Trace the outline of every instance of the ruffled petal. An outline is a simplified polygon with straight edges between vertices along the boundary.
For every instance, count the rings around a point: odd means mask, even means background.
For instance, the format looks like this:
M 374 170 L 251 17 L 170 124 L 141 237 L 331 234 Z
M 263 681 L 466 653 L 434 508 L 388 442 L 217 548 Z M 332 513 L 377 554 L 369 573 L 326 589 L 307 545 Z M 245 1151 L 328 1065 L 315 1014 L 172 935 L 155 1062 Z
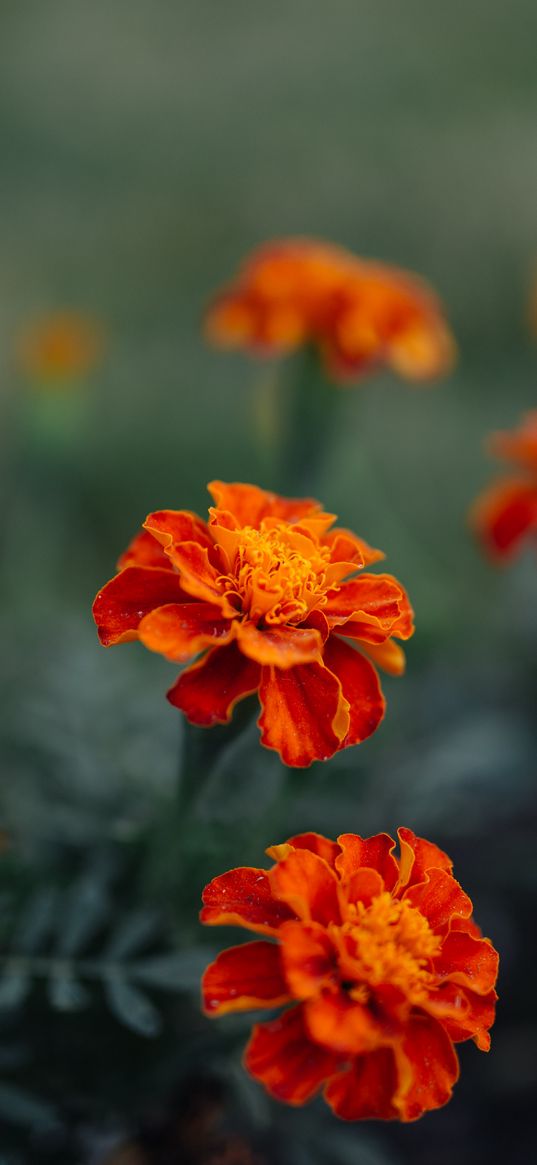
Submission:
M 191 511 L 160 510 L 150 513 L 144 523 L 144 528 L 166 549 L 176 543 L 187 541 L 193 541 L 207 548 L 212 547 L 212 540 L 206 523 Z
M 416 836 L 413 831 L 405 827 L 399 827 L 398 832 L 401 853 L 400 860 L 400 885 L 405 886 L 425 881 L 429 869 L 441 869 L 451 874 L 453 863 L 447 854 L 432 842 Z
M 457 881 L 444 870 L 434 868 L 429 871 L 427 881 L 410 887 L 404 892 L 404 899 L 408 901 L 422 913 L 429 923 L 434 932 L 441 933 L 448 929 L 453 916 L 470 917 L 473 908 L 471 901 Z
M 404 674 L 406 667 L 406 656 L 401 646 L 392 639 L 387 639 L 382 643 L 378 644 L 364 643 L 363 639 L 360 642 L 360 650 L 371 660 L 374 665 L 390 675 L 396 676 L 400 676 Z
M 445 938 L 440 952 L 433 961 L 433 968 L 435 974 L 452 982 L 469 988 L 479 994 L 484 995 L 494 988 L 498 973 L 499 955 L 490 942 L 485 938 L 477 939 L 467 934 L 451 930 Z
M 209 483 L 207 487 L 218 509 L 229 511 L 233 514 L 240 526 L 248 526 L 258 527 L 263 517 L 272 516 L 290 522 L 297 522 L 304 516 L 313 514 L 321 510 L 320 504 L 315 499 L 302 499 L 286 498 L 270 491 L 266 491 L 254 485 L 243 483 L 225 483 L 215 479 Z
M 305 832 L 289 838 L 286 844 L 294 848 L 302 849 L 306 849 L 316 854 L 324 860 L 330 867 L 334 868 L 336 859 L 340 852 L 340 848 L 337 843 L 315 832 Z
M 279 935 L 282 966 L 288 989 L 295 998 L 303 1000 L 317 995 L 323 987 L 334 987 L 338 980 L 338 970 L 337 951 L 333 944 L 325 927 L 315 922 L 290 921 L 284 924 L 280 930 Z
M 321 660 L 322 639 L 320 633 L 314 629 L 290 627 L 276 627 L 259 630 L 253 623 L 245 622 L 237 625 L 237 637 L 241 651 L 250 658 L 262 665 L 286 669 L 299 665 Z
M 352 563 L 354 569 L 372 564 L 385 558 L 385 554 L 381 551 L 373 548 L 351 531 L 345 528 L 335 527 L 324 536 L 323 543 L 331 548 L 331 562 L 334 563 L 342 561 Z
M 489 1051 L 491 1040 L 489 1029 L 494 1025 L 497 995 L 493 989 L 484 996 L 450 982 L 446 982 L 432 997 L 428 1007 L 441 1007 L 451 1006 L 451 1014 L 440 1017 L 442 1025 L 453 1042 L 460 1042 L 472 1039 L 480 1051 Z
M 256 1025 L 244 1056 L 245 1067 L 274 1097 L 291 1105 L 302 1105 L 312 1097 L 324 1081 L 334 1073 L 338 1065 L 338 1058 L 332 1053 L 315 1044 L 309 1039 L 304 1024 L 301 1006 L 288 1010 L 280 1018 L 269 1023 Z
M 324 1094 L 326 1100 L 336 1115 L 342 1119 L 349 1121 L 373 1119 L 382 1120 L 397 1119 L 398 1113 L 392 1102 L 397 1085 L 397 1075 L 392 1049 L 385 1047 L 357 1057 L 353 1061 L 351 1066 L 333 1077 L 326 1087 Z
M 356 578 L 342 583 L 339 589 L 328 595 L 328 601 L 324 608 L 324 612 L 332 626 L 341 626 L 349 620 L 359 620 L 359 616 L 365 616 L 373 620 L 375 625 L 388 634 L 400 612 L 400 601 L 402 597 L 402 588 L 391 575 L 362 574 Z
M 325 760 L 334 754 L 347 732 L 349 723 L 348 706 L 343 698 L 339 680 L 321 664 L 316 662 L 297 666 L 287 670 L 264 667 L 262 672 L 259 696 L 263 711 L 258 722 L 262 731 L 261 740 L 265 746 L 276 750 L 285 764 L 294 767 L 306 767 L 316 760 Z
M 288 856 L 276 864 L 269 872 L 269 879 L 273 894 L 279 901 L 286 902 L 295 915 L 306 921 L 314 921 L 326 926 L 330 922 L 339 923 L 341 919 L 338 897 L 338 882 L 334 872 L 317 854 L 305 849 L 297 849 L 290 852 Z
M 341 854 L 336 860 L 336 868 L 343 881 L 350 881 L 356 873 L 364 867 L 377 871 L 381 877 L 383 884 L 382 889 L 392 890 L 398 879 L 399 871 L 397 862 L 394 856 L 395 842 L 387 833 L 381 833 L 368 838 L 363 838 L 355 834 L 343 834 L 338 837 L 338 844 L 341 848 Z
M 223 619 L 221 609 L 210 604 L 192 601 L 188 603 L 164 605 L 151 612 L 141 621 L 138 632 L 139 639 L 147 648 L 163 655 L 174 662 L 184 662 L 201 651 L 216 644 L 222 645 L 230 641 L 234 634 L 234 622 Z
M 166 604 L 181 602 L 185 597 L 178 577 L 173 571 L 135 566 L 128 566 L 112 579 L 105 586 L 97 595 L 93 605 L 93 613 L 101 643 L 106 646 L 136 639 L 140 621 L 151 611 Z
M 398 1085 L 393 1097 L 393 1102 L 402 1121 L 407 1122 L 418 1119 L 425 1112 L 443 1106 L 450 1099 L 453 1087 L 459 1076 L 458 1059 L 450 1039 L 441 1024 L 428 1016 L 416 1015 L 409 1018 L 400 1041 L 395 1042 L 394 1050 L 398 1071 Z
M 203 1009 L 207 1015 L 215 1016 L 259 1008 L 272 1008 L 291 1001 L 290 996 L 282 971 L 279 947 L 272 943 L 260 940 L 225 949 L 205 971 L 202 981 L 202 993 Z
M 519 551 L 526 535 L 537 532 L 537 485 L 527 479 L 503 479 L 488 488 L 477 500 L 470 514 L 470 522 L 491 556 L 496 559 L 509 558 Z
M 343 695 L 349 706 L 349 726 L 347 732 L 339 747 L 345 747 L 362 742 L 374 732 L 384 716 L 385 702 L 380 686 L 378 676 L 372 664 L 357 651 L 332 634 L 325 645 L 324 658 L 326 666 L 337 678 L 341 684 Z
M 230 720 L 234 706 L 240 699 L 255 692 L 259 684 L 260 672 L 258 665 L 240 653 L 234 642 L 220 648 L 216 648 L 183 672 L 169 691 L 167 697 L 171 704 L 183 711 L 191 723 L 209 727 L 217 723 L 225 723 Z
M 202 895 L 203 906 L 199 920 L 206 925 L 236 925 L 258 933 L 276 935 L 282 923 L 295 919 L 296 915 L 286 903 L 275 898 L 273 894 L 267 871 L 261 869 L 248 867 L 239 867 L 216 877 L 205 888 Z
M 314 1041 L 342 1055 L 359 1055 L 375 1048 L 378 1044 L 380 1036 L 379 1030 L 369 1007 L 354 1001 L 343 990 L 338 991 L 326 991 L 321 995 L 306 1002 L 304 1006 L 304 1019 L 307 1030 Z
M 154 567 L 173 571 L 173 567 L 158 541 L 146 530 L 142 530 L 133 539 L 118 561 L 117 569 L 122 570 L 129 566 Z
M 171 545 L 168 551 L 169 557 L 180 576 L 183 589 L 195 599 L 211 603 L 220 607 L 223 615 L 227 617 L 232 617 L 237 614 L 225 596 L 220 581 L 220 573 L 211 561 L 208 548 L 200 546 L 197 542 L 191 542 Z

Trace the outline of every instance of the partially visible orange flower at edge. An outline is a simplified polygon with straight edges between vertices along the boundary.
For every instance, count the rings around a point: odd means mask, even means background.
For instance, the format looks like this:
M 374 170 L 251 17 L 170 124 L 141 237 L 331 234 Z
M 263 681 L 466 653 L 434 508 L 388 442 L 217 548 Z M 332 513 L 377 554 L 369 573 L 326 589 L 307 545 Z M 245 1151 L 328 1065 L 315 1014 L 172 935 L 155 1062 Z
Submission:
M 205 327 L 207 339 L 224 347 L 249 349 L 261 355 L 279 355 L 309 342 L 317 346 L 329 376 L 337 382 L 350 382 L 384 364 L 409 380 L 423 381 L 447 373 L 455 358 L 455 344 L 436 295 L 424 281 L 409 272 L 357 257 L 343 249 L 315 239 L 283 239 L 265 244 L 247 258 L 235 279 L 216 296 L 206 312 Z
M 249 484 L 214 482 L 208 487 L 215 501 L 206 523 L 192 512 L 165 510 L 148 515 L 142 530 L 119 561 L 119 572 L 98 594 L 93 608 L 101 642 L 107 646 L 134 638 L 176 663 L 190 663 L 168 693 L 168 699 L 195 724 L 207 727 L 229 721 L 236 702 L 257 691 L 262 709 L 259 722 L 262 744 L 277 751 L 288 766 L 306 766 L 371 736 L 384 716 L 385 704 L 375 664 L 396 676 L 404 670 L 404 654 L 398 643 L 414 633 L 412 611 L 405 591 L 393 575 L 368 573 L 362 569 L 384 557 L 351 532 L 334 526 L 334 515 L 325 513 L 312 499 L 287 499 Z
M 366 839 L 347 832 L 334 842 L 313 832 L 299 835 L 266 851 L 275 863 L 270 869 L 238 868 L 215 878 L 204 890 L 201 920 L 204 924 L 240 926 L 264 937 L 223 951 L 205 972 L 202 987 L 203 1008 L 208 1016 L 286 1006 L 279 1018 L 255 1025 L 243 1059 L 247 1069 L 274 1097 L 291 1105 L 305 1104 L 321 1087 L 333 1112 L 345 1120 L 372 1119 L 411 1121 L 447 1103 L 460 1071 L 454 1044 L 471 1038 L 480 1050 L 488 1051 L 495 1012 L 498 954 L 473 921 L 471 901 L 452 875 L 452 861 L 437 846 L 402 827 L 398 832 L 401 856 L 395 857 L 395 843 L 387 833 Z
M 496 561 L 508 560 L 521 550 L 525 541 L 537 536 L 537 409 L 526 413 L 519 427 L 514 430 L 494 434 L 489 440 L 489 448 L 494 455 L 513 462 L 519 467 L 518 472 L 503 476 L 486 488 L 477 499 L 470 512 L 470 523 L 488 553 Z
M 100 325 L 90 317 L 71 311 L 61 311 L 38 319 L 27 325 L 19 334 L 16 347 L 17 365 L 22 372 L 37 383 L 49 384 L 53 382 L 61 385 L 83 376 L 99 362 L 104 348 L 104 333 Z

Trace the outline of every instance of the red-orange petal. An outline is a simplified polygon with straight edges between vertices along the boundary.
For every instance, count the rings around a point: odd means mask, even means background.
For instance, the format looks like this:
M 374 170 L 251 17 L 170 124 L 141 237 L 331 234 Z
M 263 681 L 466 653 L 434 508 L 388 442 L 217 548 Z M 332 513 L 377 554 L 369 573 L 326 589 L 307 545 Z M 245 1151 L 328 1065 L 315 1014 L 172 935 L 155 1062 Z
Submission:
M 291 1105 L 301 1105 L 307 1102 L 317 1091 L 324 1081 L 334 1073 L 338 1065 L 338 1058 L 332 1053 L 313 1043 L 308 1036 L 303 1022 L 302 1009 L 299 1005 L 286 1012 L 277 1020 L 255 1026 L 244 1056 L 245 1067 L 274 1097 Z
M 440 952 L 433 961 L 434 974 L 469 988 L 479 994 L 484 995 L 494 988 L 498 972 L 499 957 L 497 952 L 489 941 L 483 938 L 477 939 L 467 934 L 457 931 L 452 931 L 446 935 Z
M 258 686 L 260 673 L 259 666 L 244 656 L 233 642 L 222 647 L 213 649 L 198 662 L 183 671 L 167 694 L 168 701 L 183 712 L 191 723 L 207 727 L 220 723 L 226 723 L 230 720 L 234 706 L 241 699 L 255 692 Z
M 336 868 L 342 880 L 348 881 L 363 867 L 371 868 L 379 873 L 387 890 L 392 890 L 399 877 L 398 865 L 393 853 L 395 846 L 394 840 L 387 833 L 381 833 L 368 838 L 363 838 L 359 835 L 349 833 L 340 835 L 337 840 L 341 850 L 341 854 L 336 860 Z
M 261 741 L 265 746 L 276 750 L 285 764 L 294 767 L 306 767 L 314 761 L 327 759 L 335 753 L 347 731 L 349 721 L 347 705 L 343 698 L 339 680 L 321 664 L 314 662 L 285 670 L 265 667 L 261 673 L 260 696 L 262 712 L 258 723 L 262 731 Z
M 519 551 L 526 536 L 537 533 L 537 483 L 527 479 L 511 479 L 507 478 L 493 484 L 477 499 L 470 513 L 470 522 L 490 555 L 496 559 L 509 558 Z
M 305 849 L 297 849 L 292 851 L 269 871 L 269 878 L 273 894 L 278 900 L 286 903 L 296 916 L 306 921 L 314 921 L 326 926 L 330 922 L 341 922 L 338 898 L 338 882 L 334 872 L 317 854 Z
M 212 540 L 206 523 L 193 512 L 184 510 L 159 510 L 149 514 L 144 523 L 144 528 L 166 549 L 176 543 L 187 541 L 193 541 L 207 548 L 212 547 Z
M 331 626 L 341 626 L 350 620 L 357 620 L 364 615 L 372 619 L 377 626 L 388 634 L 400 612 L 400 604 L 403 592 L 401 587 L 391 575 L 362 574 L 356 578 L 342 583 L 338 590 L 328 595 L 328 601 L 323 609 Z
M 447 929 L 454 916 L 470 917 L 472 910 L 472 902 L 462 889 L 459 883 L 446 871 L 434 868 L 430 870 L 427 876 L 427 881 L 412 886 L 404 891 L 404 899 L 408 901 L 426 917 L 432 929 L 437 933 L 441 933 Z
M 169 603 L 180 602 L 185 598 L 178 576 L 171 570 L 128 566 L 106 584 L 97 595 L 93 605 L 93 614 L 101 643 L 108 646 L 137 638 L 137 633 L 140 622 L 150 611 Z
M 398 1114 L 391 1101 L 397 1086 L 397 1076 L 393 1054 L 390 1048 L 380 1048 L 372 1052 L 355 1058 L 350 1067 L 334 1076 L 325 1088 L 324 1096 L 334 1113 L 343 1120 L 351 1121 L 372 1119 L 389 1120 L 397 1118 Z
M 315 832 L 304 832 L 288 839 L 287 844 L 296 848 L 309 850 L 325 860 L 329 866 L 334 867 L 336 859 L 340 851 L 339 845 L 335 842 Z
M 240 867 L 229 871 L 213 879 L 205 888 L 202 895 L 203 908 L 200 914 L 200 921 L 207 925 L 237 925 L 258 933 L 276 935 L 282 923 L 295 919 L 296 915 L 286 903 L 275 898 L 273 894 L 267 871 L 250 867 Z
M 208 603 L 192 601 L 187 603 L 173 603 L 160 607 L 146 615 L 139 625 L 138 634 L 140 641 L 149 649 L 159 653 L 174 662 L 184 662 L 201 651 L 216 644 L 222 645 L 230 641 L 234 634 L 234 625 L 231 620 L 222 618 L 221 609 Z
M 281 961 L 286 982 L 289 990 L 294 997 L 302 1000 L 316 996 L 323 987 L 335 986 L 338 979 L 337 952 L 325 927 L 315 922 L 290 921 L 283 924 L 278 936 L 281 944 Z
M 372 547 L 366 542 L 351 531 L 340 527 L 335 527 L 323 537 L 323 544 L 329 546 L 331 550 L 330 562 L 334 563 L 342 561 L 354 564 L 354 568 L 370 565 L 385 558 L 385 554 L 381 551 Z
M 309 999 L 304 1005 L 304 1021 L 311 1038 L 316 1042 L 342 1055 L 359 1055 L 376 1047 L 379 1040 L 379 1030 L 370 1008 L 358 1002 L 353 1001 L 344 991 L 324 991 L 318 998 Z
M 341 684 L 343 695 L 349 706 L 349 726 L 347 732 L 339 747 L 345 747 L 362 742 L 374 732 L 384 716 L 385 704 L 377 673 L 372 665 L 363 655 L 334 635 L 331 635 L 325 644 L 324 657 L 326 666 L 337 678 Z
M 219 572 L 210 560 L 208 548 L 200 546 L 197 542 L 190 541 L 171 545 L 168 550 L 169 557 L 180 576 L 183 589 L 195 599 L 211 603 L 219 606 L 226 617 L 232 617 L 237 614 L 224 596 Z
M 404 652 L 400 645 L 390 638 L 379 644 L 364 643 L 363 639 L 360 642 L 360 649 L 371 661 L 375 666 L 390 675 L 397 676 L 404 674 L 406 667 L 406 657 Z
M 142 530 L 132 540 L 118 560 L 117 569 L 122 570 L 129 566 L 154 567 L 173 571 L 173 567 L 158 541 L 146 530 Z
M 291 522 L 297 522 L 303 517 L 321 510 L 320 504 L 314 499 L 285 498 L 277 494 L 246 483 L 225 483 L 215 479 L 209 483 L 207 487 L 218 509 L 230 511 L 241 526 L 248 525 L 257 527 L 263 518 L 271 516 Z
M 266 941 L 260 940 L 223 950 L 206 970 L 202 980 L 202 993 L 203 1009 L 207 1015 L 213 1016 L 259 1008 L 271 1008 L 289 1002 L 291 998 L 282 970 L 279 946 Z
M 407 1122 L 418 1119 L 425 1112 L 443 1106 L 450 1099 L 453 1087 L 458 1078 L 459 1070 L 458 1058 L 449 1037 L 440 1023 L 430 1017 L 418 1014 L 410 1017 L 405 1026 L 401 1041 L 395 1044 L 394 1049 L 399 1077 L 398 1086 L 393 1097 L 393 1102 L 402 1121 Z
M 497 998 L 494 988 L 484 996 L 448 981 L 431 997 L 432 1004 L 456 1004 L 457 1016 L 447 1016 L 441 1019 L 442 1025 L 453 1042 L 460 1042 L 472 1039 L 480 1051 L 489 1051 L 491 1041 L 489 1030 L 494 1023 Z
M 451 873 L 453 864 L 448 855 L 435 844 L 414 834 L 414 832 L 406 827 L 399 827 L 398 832 L 401 853 L 400 860 L 400 885 L 412 885 L 424 881 L 429 870 L 435 868 Z
M 322 639 L 320 633 L 314 629 L 290 627 L 274 627 L 260 630 L 252 622 L 237 623 L 237 636 L 239 647 L 244 654 L 264 666 L 272 666 L 282 669 L 287 669 L 298 665 L 312 662 L 321 658 Z

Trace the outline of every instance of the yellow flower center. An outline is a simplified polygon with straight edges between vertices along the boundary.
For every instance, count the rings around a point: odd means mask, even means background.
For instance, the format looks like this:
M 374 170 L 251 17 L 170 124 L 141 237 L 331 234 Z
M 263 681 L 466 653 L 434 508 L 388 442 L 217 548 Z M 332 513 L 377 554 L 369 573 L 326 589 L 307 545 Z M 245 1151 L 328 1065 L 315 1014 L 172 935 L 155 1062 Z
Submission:
M 326 569 L 330 555 L 329 549 L 317 545 L 307 536 L 284 524 L 278 524 L 265 528 L 244 527 L 240 532 L 240 539 L 237 546 L 232 574 L 223 579 L 228 597 L 238 596 L 241 610 L 256 622 L 263 621 L 266 625 L 301 623 L 311 610 L 326 604 Z
M 433 933 L 425 917 L 407 901 L 394 899 L 389 893 L 385 892 L 374 898 L 369 907 L 360 902 L 350 909 L 350 917 L 343 930 L 350 940 L 349 947 L 358 990 L 365 985 L 372 987 L 387 983 L 402 990 L 411 1003 L 421 1001 L 434 978 L 429 969 L 430 961 L 440 950 L 442 939 Z

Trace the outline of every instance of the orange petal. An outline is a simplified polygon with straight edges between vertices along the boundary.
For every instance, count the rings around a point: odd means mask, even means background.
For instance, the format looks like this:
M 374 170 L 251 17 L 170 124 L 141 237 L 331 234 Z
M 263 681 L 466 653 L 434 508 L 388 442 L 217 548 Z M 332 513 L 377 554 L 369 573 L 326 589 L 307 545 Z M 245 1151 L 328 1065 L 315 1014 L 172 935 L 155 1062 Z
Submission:
M 264 667 L 262 671 L 260 694 L 262 713 L 258 722 L 262 732 L 261 741 L 265 746 L 277 750 L 284 764 L 295 767 L 306 767 L 316 760 L 324 760 L 333 755 L 347 731 L 349 721 L 346 702 L 343 698 L 339 680 L 321 664 L 315 662 L 296 666 L 287 670 Z
M 492 435 L 488 442 L 488 448 L 494 455 L 517 462 L 531 471 L 537 471 L 537 410 L 531 410 L 524 415 L 521 423 L 515 430 L 499 432 Z
M 207 548 L 211 548 L 212 543 L 207 524 L 194 513 L 190 511 L 160 510 L 149 514 L 144 523 L 144 528 L 166 549 L 176 543 L 187 541 L 193 541 Z
M 296 999 L 306 999 L 318 995 L 321 988 L 334 986 L 338 981 L 338 967 L 337 952 L 324 926 L 314 922 L 289 921 L 283 925 L 278 935 L 280 943 L 281 958 L 285 979 L 289 990 Z
M 473 910 L 471 901 L 457 881 L 449 874 L 443 870 L 437 869 L 431 869 L 428 874 L 427 881 L 410 887 L 404 892 L 404 899 L 408 901 L 423 914 L 435 932 L 440 933 L 448 928 L 453 916 L 469 917 Z
M 236 611 L 224 596 L 219 572 L 211 562 L 208 549 L 192 541 L 171 545 L 168 551 L 170 559 L 179 573 L 183 589 L 194 598 L 218 605 L 226 617 L 232 617 L 236 615 Z
M 477 993 L 483 995 L 493 989 L 497 979 L 499 958 L 498 953 L 487 939 L 477 939 L 461 932 L 451 931 L 445 938 L 440 952 L 433 962 L 434 973 L 455 983 L 468 987 Z
M 404 674 L 406 667 L 406 658 L 403 650 L 393 639 L 388 639 L 379 644 L 364 643 L 363 638 L 360 641 L 360 650 L 371 660 L 374 665 L 390 675 L 397 676 Z
M 369 1008 L 358 1002 L 353 1001 L 344 991 L 325 991 L 321 996 L 308 1000 L 304 1007 L 304 1018 L 307 1029 L 312 1038 L 317 1043 L 341 1054 L 358 1055 L 377 1047 L 379 1039 L 379 1030 Z
M 291 1105 L 302 1105 L 310 1099 L 325 1080 L 333 1074 L 338 1065 L 338 1058 L 332 1053 L 316 1045 L 309 1039 L 304 1025 L 301 1007 L 296 1007 L 283 1014 L 280 1018 L 269 1023 L 256 1025 L 244 1056 L 245 1067 L 274 1097 Z
M 318 630 L 292 627 L 276 627 L 260 630 L 253 623 L 245 622 L 237 624 L 237 635 L 239 647 L 243 653 L 260 664 L 285 669 L 321 659 L 322 638 Z
M 405 1026 L 403 1038 L 394 1047 L 399 1079 L 398 1086 L 393 1096 L 393 1103 L 399 1113 L 401 1120 L 405 1122 L 416 1120 L 425 1112 L 443 1106 L 450 1099 L 453 1086 L 458 1079 L 459 1071 L 458 1059 L 450 1039 L 439 1022 L 427 1016 L 413 1015 Z
M 119 559 L 117 565 L 118 570 L 123 570 L 128 566 L 155 567 L 172 571 L 173 567 L 162 548 L 152 535 L 146 530 L 142 530 L 134 538 Z
M 380 1048 L 370 1053 L 355 1058 L 351 1066 L 333 1077 L 329 1082 L 324 1093 L 325 1099 L 337 1116 L 348 1121 L 373 1119 L 382 1120 L 390 1120 L 396 1118 L 398 1114 L 392 1103 L 392 1098 L 398 1082 L 392 1050 L 388 1048 Z
M 354 834 L 343 834 L 338 837 L 338 844 L 341 848 L 341 854 L 336 860 L 336 868 L 343 881 L 349 881 L 362 867 L 367 867 L 377 871 L 383 880 L 383 888 L 391 890 L 397 881 L 399 874 L 398 864 L 393 854 L 395 842 L 387 833 L 381 833 L 368 838 L 364 838 Z
M 520 549 L 525 537 L 537 531 L 537 484 L 526 479 L 503 479 L 488 488 L 477 500 L 470 513 L 470 522 L 491 556 L 496 559 L 512 557 Z
M 392 576 L 384 575 L 363 574 L 356 578 L 342 583 L 338 590 L 328 595 L 328 601 L 324 608 L 324 612 L 332 626 L 341 626 L 351 619 L 357 620 L 363 614 L 375 620 L 380 628 L 388 633 L 400 613 L 400 604 L 403 592 L 401 587 Z
M 173 662 L 183 662 L 216 643 L 225 644 L 234 636 L 234 623 L 228 620 L 223 619 L 221 609 L 210 604 L 192 601 L 188 603 L 173 603 L 160 607 L 146 615 L 140 624 L 138 634 L 140 641 L 148 648 L 165 656 Z
M 278 900 L 286 903 L 298 917 L 306 921 L 313 921 L 326 925 L 331 922 L 341 922 L 337 891 L 338 883 L 334 872 L 317 854 L 305 849 L 291 850 L 288 856 L 282 860 L 269 871 L 269 878 L 273 893 Z
M 230 511 L 241 526 L 249 525 L 257 528 L 262 519 L 268 516 L 280 518 L 292 523 L 307 515 L 318 512 L 321 508 L 320 504 L 313 499 L 291 499 L 246 483 L 225 483 L 214 479 L 207 487 L 218 509 Z
M 340 681 L 344 698 L 349 704 L 349 728 L 339 747 L 345 747 L 359 743 L 367 738 L 376 730 L 384 715 L 385 703 L 377 674 L 371 663 L 357 651 L 332 634 L 325 645 L 324 658 L 326 666 Z
M 184 712 L 191 723 L 209 727 L 217 723 L 226 723 L 230 720 L 234 706 L 239 700 L 256 691 L 259 683 L 259 667 L 243 655 L 232 642 L 207 654 L 198 662 L 183 671 L 167 694 L 170 703 Z
M 249 867 L 239 867 L 217 877 L 206 886 L 202 894 L 203 908 L 200 914 L 200 922 L 209 925 L 237 925 L 259 933 L 275 935 L 282 923 L 295 918 L 294 912 L 283 902 L 276 899 L 273 895 L 267 871 Z
M 334 867 L 336 858 L 340 852 L 339 844 L 315 832 L 306 832 L 287 839 L 287 844 L 295 848 L 310 850 L 326 861 L 329 866 Z
M 453 863 L 447 854 L 432 842 L 416 836 L 413 831 L 405 827 L 399 827 L 398 832 L 401 853 L 400 862 L 400 885 L 412 885 L 424 881 L 429 870 L 438 868 L 451 874 Z
M 442 1025 L 451 1039 L 456 1043 L 472 1038 L 479 1050 L 487 1052 L 490 1048 L 490 1036 L 489 1031 L 495 1020 L 496 991 L 492 990 L 484 996 L 450 982 L 446 982 L 431 998 L 429 1006 L 450 1004 L 455 1005 L 457 1014 L 441 1018 Z
M 385 554 L 381 551 L 372 547 L 348 529 L 336 527 L 324 536 L 323 543 L 331 548 L 330 562 L 335 563 L 341 561 L 347 561 L 355 564 L 355 567 L 366 566 L 385 558 Z
M 137 633 L 140 622 L 149 612 L 168 603 L 181 602 L 185 597 L 182 590 L 178 576 L 171 570 L 128 566 L 106 584 L 97 595 L 93 605 L 93 614 L 101 643 L 108 646 L 137 638 Z
M 202 981 L 202 993 L 203 1009 L 207 1015 L 213 1016 L 259 1008 L 272 1008 L 291 1001 L 290 996 L 282 971 L 279 947 L 272 943 L 260 940 L 223 950 L 205 972 Z

